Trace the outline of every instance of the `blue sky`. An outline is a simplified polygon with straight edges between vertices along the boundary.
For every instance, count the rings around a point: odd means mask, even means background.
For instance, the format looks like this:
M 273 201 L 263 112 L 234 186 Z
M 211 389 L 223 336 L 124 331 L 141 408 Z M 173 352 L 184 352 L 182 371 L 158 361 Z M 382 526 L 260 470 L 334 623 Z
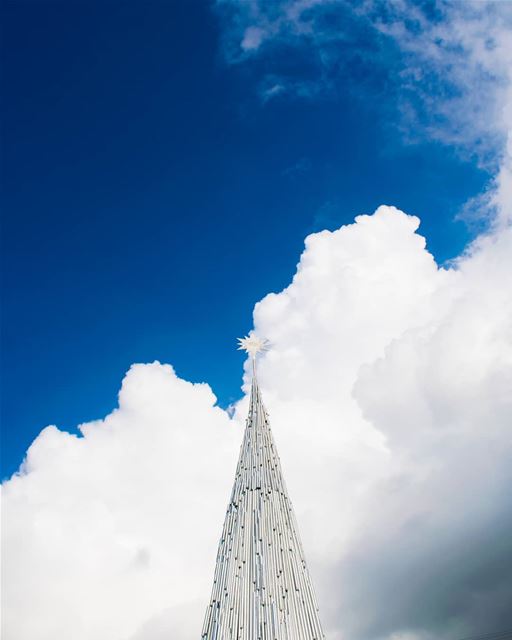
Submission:
M 172 363 L 181 377 L 195 381 L 208 380 L 223 407 L 240 397 L 242 356 L 235 350 L 235 338 L 251 329 L 253 303 L 290 283 L 306 234 L 351 222 L 358 213 L 371 213 L 380 204 L 392 204 L 420 217 L 429 248 L 440 264 L 458 255 L 477 230 L 456 218 L 466 201 L 481 192 L 490 175 L 473 158 L 418 132 L 405 133 L 396 102 L 401 90 L 390 78 L 398 57 L 392 46 L 378 50 L 378 59 L 343 55 L 345 63 L 336 69 L 336 90 L 305 95 L 279 90 L 269 98 L 273 77 L 303 82 L 317 73 L 315 58 L 306 49 L 281 43 L 252 59 L 228 48 L 223 27 L 226 17 L 206 2 L 108 3 L 90 1 L 86 3 L 5 3 L 2 47 L 7 61 L 3 79 L 4 167 L 3 258 L 4 262 L 3 375 L 3 478 L 17 469 L 27 447 L 43 426 L 53 423 L 65 429 L 104 415 L 114 407 L 121 379 L 131 363 L 158 360 Z M 353 30 L 350 51 L 372 51 L 373 37 L 363 30 Z

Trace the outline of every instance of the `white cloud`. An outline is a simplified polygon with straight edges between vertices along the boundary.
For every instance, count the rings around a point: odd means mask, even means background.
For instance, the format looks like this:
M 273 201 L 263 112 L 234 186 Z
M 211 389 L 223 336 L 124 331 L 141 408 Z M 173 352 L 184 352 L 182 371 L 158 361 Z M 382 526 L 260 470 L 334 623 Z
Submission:
M 508 534 L 512 517 L 507 491 L 510 486 L 512 355 L 512 295 L 507 284 L 512 270 L 512 232 L 508 229 L 480 239 L 453 269 L 439 269 L 417 232 L 418 220 L 393 208 L 382 207 L 372 216 L 358 216 L 355 224 L 309 236 L 294 281 L 281 293 L 268 295 L 255 307 L 255 330 L 269 339 L 273 348 L 261 359 L 259 376 L 330 639 L 442 639 L 512 625 L 507 613 L 512 575 Z M 30 448 L 23 472 L 4 485 L 4 640 L 150 640 L 198 637 L 210 589 L 217 543 L 234 471 L 248 399 L 240 402 L 233 420 L 219 408 L 209 387 L 180 380 L 168 364 L 134 365 L 123 382 L 118 409 L 101 421 L 83 425 L 81 439 L 48 426 Z
M 208 385 L 194 385 L 177 378 L 170 365 L 133 365 L 122 384 L 118 409 L 103 420 L 82 425 L 80 438 L 47 426 L 29 449 L 22 473 L 6 484 L 3 492 L 5 605 L 4 639 L 102 639 L 129 638 L 148 619 L 170 606 L 172 625 L 181 624 L 179 607 L 209 588 L 209 576 L 214 564 L 216 536 L 204 522 L 221 522 L 239 440 L 227 415 L 214 405 L 215 399 Z M 201 623 L 199 618 L 189 633 L 200 633 Z
M 429 13 L 406 0 L 388 4 L 384 19 L 377 17 L 374 8 L 383 5 L 376 2 L 369 3 L 368 15 L 377 29 L 394 40 L 402 50 L 404 66 L 400 75 L 400 102 L 404 119 L 404 129 L 410 132 L 420 129 L 423 135 L 453 145 L 492 170 L 495 174 L 486 202 L 479 201 L 487 206 L 487 216 L 490 208 L 497 209 L 497 224 L 508 224 L 512 222 L 512 145 L 512 37 L 512 4 L 505 2 L 492 2 L 436 3 L 435 10 Z
M 259 85 L 264 103 L 273 97 L 265 90 L 269 84 L 281 87 L 281 92 L 312 100 L 324 94 L 350 90 L 363 92 L 365 100 L 380 105 L 383 95 L 372 96 L 361 77 L 381 73 L 387 86 L 386 123 L 390 125 L 389 106 L 395 100 L 398 113 L 392 120 L 406 142 L 429 139 L 441 141 L 490 170 L 493 176 L 486 194 L 472 201 L 461 214 L 490 220 L 499 225 L 512 223 L 512 7 L 512 3 L 482 1 L 418 3 L 409 0 L 348 2 L 344 0 L 284 0 L 268 3 L 257 0 L 245 3 L 234 0 L 217 0 L 218 8 L 232 8 L 224 22 L 225 57 L 231 62 L 246 62 L 256 56 L 267 56 L 266 77 Z M 306 77 L 287 77 L 278 63 L 281 55 L 289 56 L 293 48 L 311 53 Z M 350 76 L 352 64 L 358 69 L 357 82 Z M 286 44 L 285 54 L 273 45 Z
M 244 34 L 241 44 L 241 48 L 245 51 L 258 48 L 264 38 L 264 33 L 262 29 L 257 27 L 248 27 Z
M 352 638 L 389 638 L 394 633 L 416 632 L 414 637 L 452 638 L 490 629 L 507 615 L 512 571 L 508 533 L 512 512 L 506 496 L 511 479 L 508 462 L 511 453 L 512 381 L 512 294 L 507 283 L 512 272 L 512 230 L 480 239 L 454 269 L 439 269 L 415 232 L 417 220 L 385 206 L 372 217 L 359 217 L 356 225 L 311 236 L 292 286 L 277 296 L 270 295 L 255 308 L 255 327 L 277 345 L 261 365 L 261 377 L 286 441 L 284 460 L 293 496 L 299 496 L 308 550 L 312 548 L 320 576 L 321 601 L 327 604 L 332 638 L 339 631 Z

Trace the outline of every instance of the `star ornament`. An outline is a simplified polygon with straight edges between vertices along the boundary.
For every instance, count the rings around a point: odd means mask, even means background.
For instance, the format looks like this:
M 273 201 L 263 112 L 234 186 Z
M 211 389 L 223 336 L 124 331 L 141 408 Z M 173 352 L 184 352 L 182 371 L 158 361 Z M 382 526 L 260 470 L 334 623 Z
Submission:
M 268 348 L 268 342 L 266 339 L 262 339 L 253 334 L 252 334 L 243 338 L 239 338 L 237 339 L 239 343 L 238 350 L 245 350 L 251 357 L 255 358 L 256 354 L 260 352 L 266 351 Z

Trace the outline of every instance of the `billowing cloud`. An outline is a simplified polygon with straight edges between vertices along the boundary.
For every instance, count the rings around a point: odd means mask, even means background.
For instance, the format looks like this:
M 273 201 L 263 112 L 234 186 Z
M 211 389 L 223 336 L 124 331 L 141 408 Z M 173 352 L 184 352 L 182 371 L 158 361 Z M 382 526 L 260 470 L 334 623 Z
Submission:
M 193 606 L 193 600 L 208 591 L 216 550 L 217 528 L 204 523 L 221 523 L 239 439 L 226 413 L 214 406 L 216 400 L 208 385 L 195 385 L 179 379 L 168 364 L 134 365 L 126 375 L 119 396 L 119 408 L 103 420 L 81 425 L 82 438 L 49 427 L 45 428 L 29 449 L 21 473 L 5 484 L 3 496 L 4 593 L 5 605 L 3 637 L 13 639 L 128 639 L 146 622 L 150 631 L 167 608 L 166 629 L 173 637 L 194 638 L 200 633 L 203 602 L 199 606 L 196 623 L 190 616 L 184 628 L 183 611 Z M 183 635 L 175 632 L 190 627 Z
M 512 626 L 508 605 L 512 596 L 510 476 L 512 393 L 512 294 L 507 283 L 512 271 L 512 231 L 504 228 L 478 240 L 451 268 L 438 268 L 417 231 L 419 220 L 390 207 L 381 207 L 372 216 L 359 216 L 353 225 L 310 235 L 292 283 L 281 293 L 268 295 L 254 308 L 255 331 L 269 339 L 273 348 L 260 359 L 259 376 L 330 640 L 449 639 Z M 240 443 L 248 398 L 241 400 L 232 419 L 217 406 L 210 387 L 180 380 L 169 365 L 133 365 L 122 384 L 118 409 L 103 420 L 82 425 L 80 438 L 47 426 L 32 445 L 21 471 L 4 485 L 4 637 L 8 640 L 150 640 L 198 637 L 211 584 L 216 549 Z
M 293 496 L 298 495 L 304 513 L 306 548 L 316 551 L 315 564 L 322 568 L 321 600 L 328 605 L 331 637 L 392 638 L 394 633 L 414 633 L 413 638 L 450 638 L 512 626 L 508 603 L 512 600 L 511 507 L 506 496 L 512 480 L 509 463 L 512 450 L 512 295 L 507 283 L 512 271 L 512 231 L 481 239 L 453 269 L 438 269 L 416 231 L 417 220 L 384 206 L 371 217 L 360 216 L 355 225 L 311 236 L 293 284 L 281 294 L 269 296 L 255 308 L 256 328 L 277 345 L 261 365 L 261 376 L 288 441 L 284 454 Z

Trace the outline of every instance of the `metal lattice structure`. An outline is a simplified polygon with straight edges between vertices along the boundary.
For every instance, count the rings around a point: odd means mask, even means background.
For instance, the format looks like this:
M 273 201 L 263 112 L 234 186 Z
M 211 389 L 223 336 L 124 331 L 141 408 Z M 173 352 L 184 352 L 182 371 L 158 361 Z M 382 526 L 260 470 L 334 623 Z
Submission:
M 211 601 L 207 608 L 201 640 L 320 640 L 324 638 L 313 588 L 306 564 L 296 521 L 283 478 L 279 459 L 255 375 L 253 375 L 249 411 L 234 484 L 219 545 Z

